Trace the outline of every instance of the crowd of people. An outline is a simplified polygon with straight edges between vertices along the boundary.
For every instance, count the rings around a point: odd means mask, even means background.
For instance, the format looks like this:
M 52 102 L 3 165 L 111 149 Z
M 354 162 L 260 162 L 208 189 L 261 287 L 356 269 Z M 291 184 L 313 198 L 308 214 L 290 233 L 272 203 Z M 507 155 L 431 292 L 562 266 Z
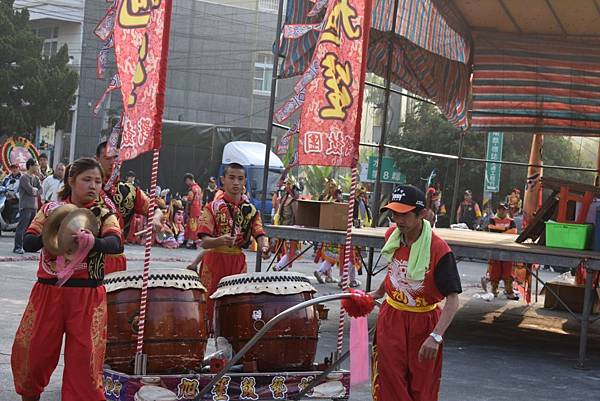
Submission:
M 487 202 L 483 212 L 473 197 L 472 193 L 469 189 L 464 192 L 462 200 L 456 212 L 456 223 L 472 230 L 479 230 L 497 233 L 516 234 L 522 230 L 522 202 L 519 189 L 515 189 L 492 209 L 491 202 Z M 487 272 L 481 279 L 482 289 L 487 292 L 489 287 L 494 297 L 499 297 L 499 285 L 502 280 L 504 284 L 504 292 L 508 300 L 519 300 L 519 294 L 515 291 L 513 283 L 518 276 L 517 271 L 524 270 L 522 265 L 500 260 L 489 260 Z
M 62 163 L 58 163 L 53 170 L 49 167 L 47 155 L 42 153 L 37 160 L 31 157 L 26 163 L 23 172 L 17 164 L 11 164 L 7 175 L 1 179 L 1 183 L 6 197 L 3 215 L 7 221 L 18 221 L 16 230 L 14 247 L 13 251 L 18 254 L 23 254 L 23 237 L 25 230 L 30 224 L 38 209 L 48 202 L 57 200 L 59 191 L 63 188 L 63 180 L 66 166 Z
M 468 229 L 477 230 L 489 231 L 490 220 L 495 216 L 497 208 L 493 208 L 491 201 L 485 203 L 483 210 L 473 198 L 472 191 L 468 189 L 463 192 L 463 197 L 456 211 L 456 223 L 465 225 Z M 500 204 L 505 205 L 508 216 L 515 221 L 516 228 L 520 232 L 522 225 L 522 206 L 521 193 L 519 189 L 515 188 L 512 192 L 505 197 Z
M 155 212 L 151 222 L 153 245 L 172 249 L 181 248 L 206 249 L 201 233 L 202 220 L 207 218 L 204 210 L 206 205 L 224 196 L 224 192 L 215 177 L 211 177 L 203 188 L 197 181 L 192 173 L 187 173 L 182 177 L 188 192 L 181 195 L 168 189 L 158 189 Z M 25 171 L 21 171 L 17 165 L 10 165 L 10 172 L 1 180 L 7 195 L 4 215 L 19 219 L 15 235 L 14 253 L 23 254 L 23 236 L 38 210 L 45 204 L 58 201 L 58 194 L 64 185 L 65 164 L 59 163 L 50 169 L 47 156 L 43 154 L 37 159 L 27 160 Z M 515 189 L 492 211 L 489 203 L 482 209 L 474 199 L 471 191 L 466 189 L 456 212 L 456 223 L 471 229 L 512 233 L 518 230 L 522 204 L 519 190 Z M 121 200 L 118 207 L 123 217 L 122 224 L 125 244 L 143 244 L 145 240 L 149 199 L 147 192 L 142 191 L 137 182 L 135 172 L 127 171 L 123 180 L 110 189 L 111 196 Z M 302 189 L 295 177 L 285 172 L 272 195 L 272 224 L 296 225 L 297 201 L 303 198 Z M 341 275 L 336 279 L 333 268 L 343 266 L 346 251 L 343 246 L 324 243 L 314 245 L 314 262 L 318 265 L 313 274 L 319 283 L 337 283 L 341 286 Z M 491 284 L 491 290 L 497 297 L 499 281 L 504 281 L 507 298 L 518 299 L 512 288 L 512 280 L 509 266 L 505 262 L 491 261 L 488 271 L 481 284 L 487 291 L 487 284 Z M 303 244 L 293 241 L 278 239 L 270 243 L 270 251 L 276 255 L 275 271 L 290 269 Z M 429 186 L 425 194 L 424 217 L 434 228 L 439 217 L 446 214 L 440 185 L 436 183 Z M 360 183 L 357 187 L 354 227 L 371 226 L 372 218 L 366 187 Z M 362 274 L 362 258 L 364 251 L 356 246 L 350 255 L 349 284 L 352 288 L 362 285 L 356 276 Z M 328 178 L 325 183 L 325 190 L 317 199 L 330 202 L 342 202 L 342 190 L 334 178 Z M 114 158 L 105 156 L 105 144 L 100 144 L 95 157 L 106 171 L 111 171 Z M 123 257 L 108 257 L 109 263 L 117 269 L 124 264 Z M 190 267 L 195 270 L 200 262 L 203 252 Z M 246 247 L 257 249 L 255 241 L 250 240 Z M 241 183 L 243 196 L 247 200 L 245 185 Z

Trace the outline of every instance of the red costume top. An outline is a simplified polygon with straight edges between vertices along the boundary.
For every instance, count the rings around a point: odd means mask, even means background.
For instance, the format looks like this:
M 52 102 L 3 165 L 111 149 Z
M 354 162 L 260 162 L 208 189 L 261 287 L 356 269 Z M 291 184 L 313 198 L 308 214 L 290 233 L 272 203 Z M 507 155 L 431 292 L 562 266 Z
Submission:
M 454 257 L 448 244 L 433 232 L 431 242 L 430 264 L 423 281 L 410 280 L 406 277 L 410 248 L 401 242 L 401 246 L 395 251 L 393 260 L 389 263 L 387 275 L 384 282 L 387 296 L 393 301 L 411 307 L 425 307 L 436 304 L 442 300 L 449 294 L 462 292 L 460 281 Z M 396 227 L 390 227 L 385 234 L 386 241 Z
M 252 203 L 250 203 L 244 195 L 238 203 L 234 202 L 227 194 L 223 194 L 223 196 L 216 199 L 204 207 L 202 215 L 201 224 L 198 231 L 200 235 L 204 234 L 214 237 L 230 234 L 234 232 L 236 239 L 235 246 L 242 248 L 246 248 L 251 243 L 251 237 L 257 238 L 261 236 L 265 235 L 260 214 Z
M 128 233 L 132 219 L 135 214 L 147 215 L 149 207 L 149 199 L 145 193 L 131 183 L 117 182 L 109 191 L 101 190 L 100 195 L 101 205 L 116 216 L 123 233 Z M 119 271 L 126 270 L 126 259 L 124 254 L 107 255 L 106 260 L 106 274 Z
M 132 217 L 136 214 L 147 215 L 149 207 L 149 199 L 143 191 L 138 187 L 130 183 L 122 182 L 118 182 L 108 191 L 102 190 L 100 197 L 106 208 L 116 215 L 124 232 L 128 232 Z
M 195 181 L 189 188 L 187 199 L 189 207 L 188 212 L 188 221 L 186 227 L 185 238 L 188 240 L 193 241 L 197 240 L 200 233 L 199 229 L 200 227 L 200 221 L 202 210 L 202 189 Z
M 122 233 L 116 216 L 103 206 L 98 200 L 85 206 L 85 208 L 90 209 L 98 217 L 100 228 L 100 238 L 109 235 L 114 235 L 122 239 Z M 76 270 L 71 278 L 96 279 L 103 279 L 105 271 L 105 256 L 101 253 L 95 252 L 91 252 L 84 263 L 87 269 Z M 43 226 L 48 216 L 58 207 L 71 202 L 67 201 L 64 202 L 49 202 L 44 204 L 33 220 L 26 233 L 31 233 L 37 235 L 41 235 Z M 56 278 L 56 257 L 47 252 L 45 248 L 42 248 L 37 275 L 38 278 Z
M 488 229 L 492 232 L 505 233 L 503 232 L 511 231 L 511 233 L 516 233 L 517 228 L 515 223 L 513 219 L 507 215 L 505 218 L 501 218 L 496 215 L 490 219 Z
M 199 234 L 214 237 L 233 234 L 235 238 L 235 247 L 221 247 L 210 249 L 205 253 L 202 259 L 201 276 L 201 282 L 206 287 L 209 296 L 213 294 L 222 278 L 231 275 L 245 273 L 246 269 L 245 255 L 241 252 L 241 248 L 246 248 L 250 245 L 252 237 L 257 238 L 265 235 L 260 214 L 252 203 L 243 195 L 238 203 L 234 201 L 225 193 L 205 206 L 203 210 Z M 207 305 L 209 322 L 212 322 L 213 306 L 213 299 L 207 298 Z

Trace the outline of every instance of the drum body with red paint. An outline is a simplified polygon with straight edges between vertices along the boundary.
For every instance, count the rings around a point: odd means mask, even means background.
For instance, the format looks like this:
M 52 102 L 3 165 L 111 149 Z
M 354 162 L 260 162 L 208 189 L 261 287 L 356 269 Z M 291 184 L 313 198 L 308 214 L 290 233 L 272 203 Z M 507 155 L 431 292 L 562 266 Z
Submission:
M 197 273 L 184 269 L 152 269 L 150 272 L 144 338 L 143 353 L 148 355 L 147 374 L 166 374 L 200 370 L 203 360 L 208 336 L 205 289 L 201 284 Z M 108 324 L 106 362 L 111 369 L 132 375 L 137 342 L 142 276 L 142 272 L 123 271 L 107 275 L 105 279 L 108 303 Z
M 255 273 L 230 276 L 223 278 L 212 297 L 215 301 L 215 336 L 225 337 L 232 346 L 234 352 L 238 352 L 267 322 L 281 312 L 302 302 L 312 299 L 315 291 L 306 276 L 299 274 L 278 272 L 280 273 Z M 259 372 L 291 371 L 300 371 L 313 369 L 318 339 L 318 317 L 315 306 L 311 306 L 293 313 L 278 323 L 242 358 L 242 362 L 251 364 L 255 362 Z

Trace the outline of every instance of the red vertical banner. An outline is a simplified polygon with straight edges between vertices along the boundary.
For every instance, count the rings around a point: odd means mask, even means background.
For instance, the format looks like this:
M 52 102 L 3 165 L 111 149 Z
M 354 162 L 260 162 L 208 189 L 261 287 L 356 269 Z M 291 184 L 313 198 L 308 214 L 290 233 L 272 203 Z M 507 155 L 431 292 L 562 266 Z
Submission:
M 300 120 L 300 132 L 298 144 L 299 165 L 317 165 L 347 167 L 353 167 L 357 164 L 360 138 L 362 105 L 366 68 L 368 40 L 371 20 L 371 2 L 367 0 L 330 0 L 322 30 L 311 65 L 319 65 L 316 77 L 306 86 L 304 103 Z
M 166 77 L 172 0 L 119 0 L 115 9 L 114 39 L 117 67 L 120 79 L 123 104 L 123 129 L 119 156 L 122 161 L 132 159 L 145 152 L 160 148 Z

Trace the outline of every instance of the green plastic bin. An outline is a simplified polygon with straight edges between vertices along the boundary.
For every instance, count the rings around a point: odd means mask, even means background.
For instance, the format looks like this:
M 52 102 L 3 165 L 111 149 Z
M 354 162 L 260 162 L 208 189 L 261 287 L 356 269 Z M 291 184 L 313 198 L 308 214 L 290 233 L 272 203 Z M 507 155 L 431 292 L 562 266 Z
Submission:
M 560 223 L 552 221 L 547 221 L 545 224 L 546 236 L 546 247 L 563 248 L 581 250 L 587 249 L 589 239 L 593 229 L 593 224 L 580 224 Z

